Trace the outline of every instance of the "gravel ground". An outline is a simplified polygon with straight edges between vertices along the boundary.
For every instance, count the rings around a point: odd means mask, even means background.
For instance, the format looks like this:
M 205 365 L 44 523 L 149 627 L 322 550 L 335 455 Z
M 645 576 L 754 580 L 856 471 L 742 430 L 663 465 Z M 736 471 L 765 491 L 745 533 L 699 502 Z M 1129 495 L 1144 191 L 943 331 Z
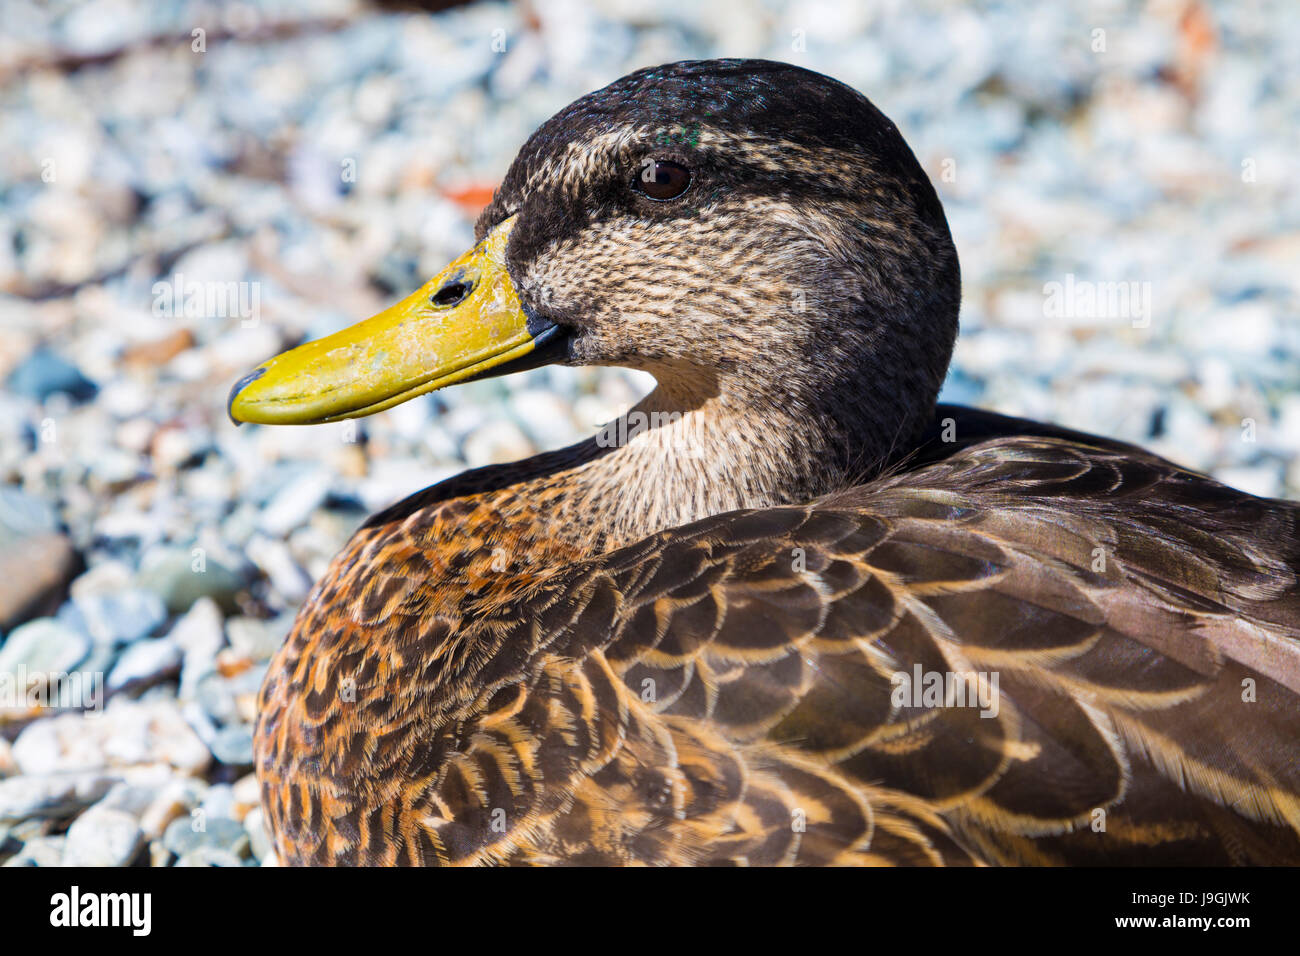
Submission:
M 1286 0 L 1216 7 L 1178 0 L 979 4 L 977 12 L 958 0 L 772 3 L 617 0 L 476 4 L 442 13 L 388 12 L 347 0 L 228 4 L 102 0 L 79 4 L 5 1 L 0 16 L 0 860 L 7 865 L 251 865 L 272 863 L 251 772 L 251 724 L 259 679 L 312 582 L 364 515 L 466 466 L 513 459 L 589 435 L 648 388 L 636 374 L 552 368 L 439 393 L 354 425 L 235 430 L 223 414 L 229 384 L 263 357 L 366 316 L 412 288 L 471 243 L 473 217 L 529 131 L 568 101 L 641 65 L 732 54 L 783 59 L 831 74 L 866 92 L 902 129 L 943 195 L 964 266 L 963 332 L 944 397 L 1127 439 L 1255 493 L 1300 497 L 1300 194 L 1295 187 L 1300 138 L 1300 20 Z M 19 692 L 29 676 L 60 674 L 32 700 Z

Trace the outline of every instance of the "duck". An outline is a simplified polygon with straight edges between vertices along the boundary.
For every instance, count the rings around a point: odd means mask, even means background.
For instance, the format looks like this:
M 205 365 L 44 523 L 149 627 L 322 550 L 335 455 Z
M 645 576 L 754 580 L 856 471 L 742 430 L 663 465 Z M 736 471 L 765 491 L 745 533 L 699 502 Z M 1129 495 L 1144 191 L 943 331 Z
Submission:
M 236 423 L 309 425 L 367 416 L 440 388 L 550 364 L 636 368 L 655 377 L 653 391 L 595 436 L 521 461 L 463 471 L 373 516 L 356 532 L 308 596 L 265 678 L 259 700 L 254 762 L 277 859 L 285 865 L 1249 865 L 1300 862 L 1300 504 L 1248 495 L 1127 443 L 938 401 L 958 331 L 960 268 L 941 200 L 896 126 L 861 93 L 831 78 L 785 63 L 725 58 L 643 68 L 573 102 L 531 134 L 476 224 L 476 245 L 402 301 L 360 324 L 269 359 L 234 385 L 227 409 Z

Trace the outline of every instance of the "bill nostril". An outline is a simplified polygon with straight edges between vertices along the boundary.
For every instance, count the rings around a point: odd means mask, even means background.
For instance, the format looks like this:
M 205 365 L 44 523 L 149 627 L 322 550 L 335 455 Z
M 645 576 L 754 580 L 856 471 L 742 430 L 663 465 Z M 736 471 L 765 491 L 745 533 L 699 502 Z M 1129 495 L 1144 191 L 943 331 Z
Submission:
M 473 291 L 473 282 L 460 280 L 448 283 L 431 296 L 430 300 L 433 305 L 442 308 L 454 306 L 463 301 Z

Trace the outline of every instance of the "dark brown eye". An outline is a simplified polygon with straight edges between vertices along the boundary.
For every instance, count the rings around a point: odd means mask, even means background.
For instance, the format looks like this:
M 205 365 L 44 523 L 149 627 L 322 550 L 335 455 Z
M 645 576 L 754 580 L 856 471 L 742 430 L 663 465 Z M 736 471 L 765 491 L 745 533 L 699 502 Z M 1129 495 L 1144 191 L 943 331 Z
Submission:
M 636 189 L 652 199 L 659 201 L 664 201 L 676 198 L 684 193 L 691 183 L 691 174 L 689 169 L 672 161 L 646 159 L 640 167 L 634 185 Z

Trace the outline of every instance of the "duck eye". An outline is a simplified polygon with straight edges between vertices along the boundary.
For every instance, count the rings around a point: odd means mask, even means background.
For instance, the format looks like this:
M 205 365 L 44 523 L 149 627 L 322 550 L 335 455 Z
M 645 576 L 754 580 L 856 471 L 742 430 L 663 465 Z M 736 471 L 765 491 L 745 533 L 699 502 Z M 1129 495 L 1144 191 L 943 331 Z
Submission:
M 657 201 L 664 201 L 676 198 L 684 193 L 691 183 L 691 171 L 685 167 L 672 161 L 647 159 L 642 163 L 633 187 L 648 197 Z

